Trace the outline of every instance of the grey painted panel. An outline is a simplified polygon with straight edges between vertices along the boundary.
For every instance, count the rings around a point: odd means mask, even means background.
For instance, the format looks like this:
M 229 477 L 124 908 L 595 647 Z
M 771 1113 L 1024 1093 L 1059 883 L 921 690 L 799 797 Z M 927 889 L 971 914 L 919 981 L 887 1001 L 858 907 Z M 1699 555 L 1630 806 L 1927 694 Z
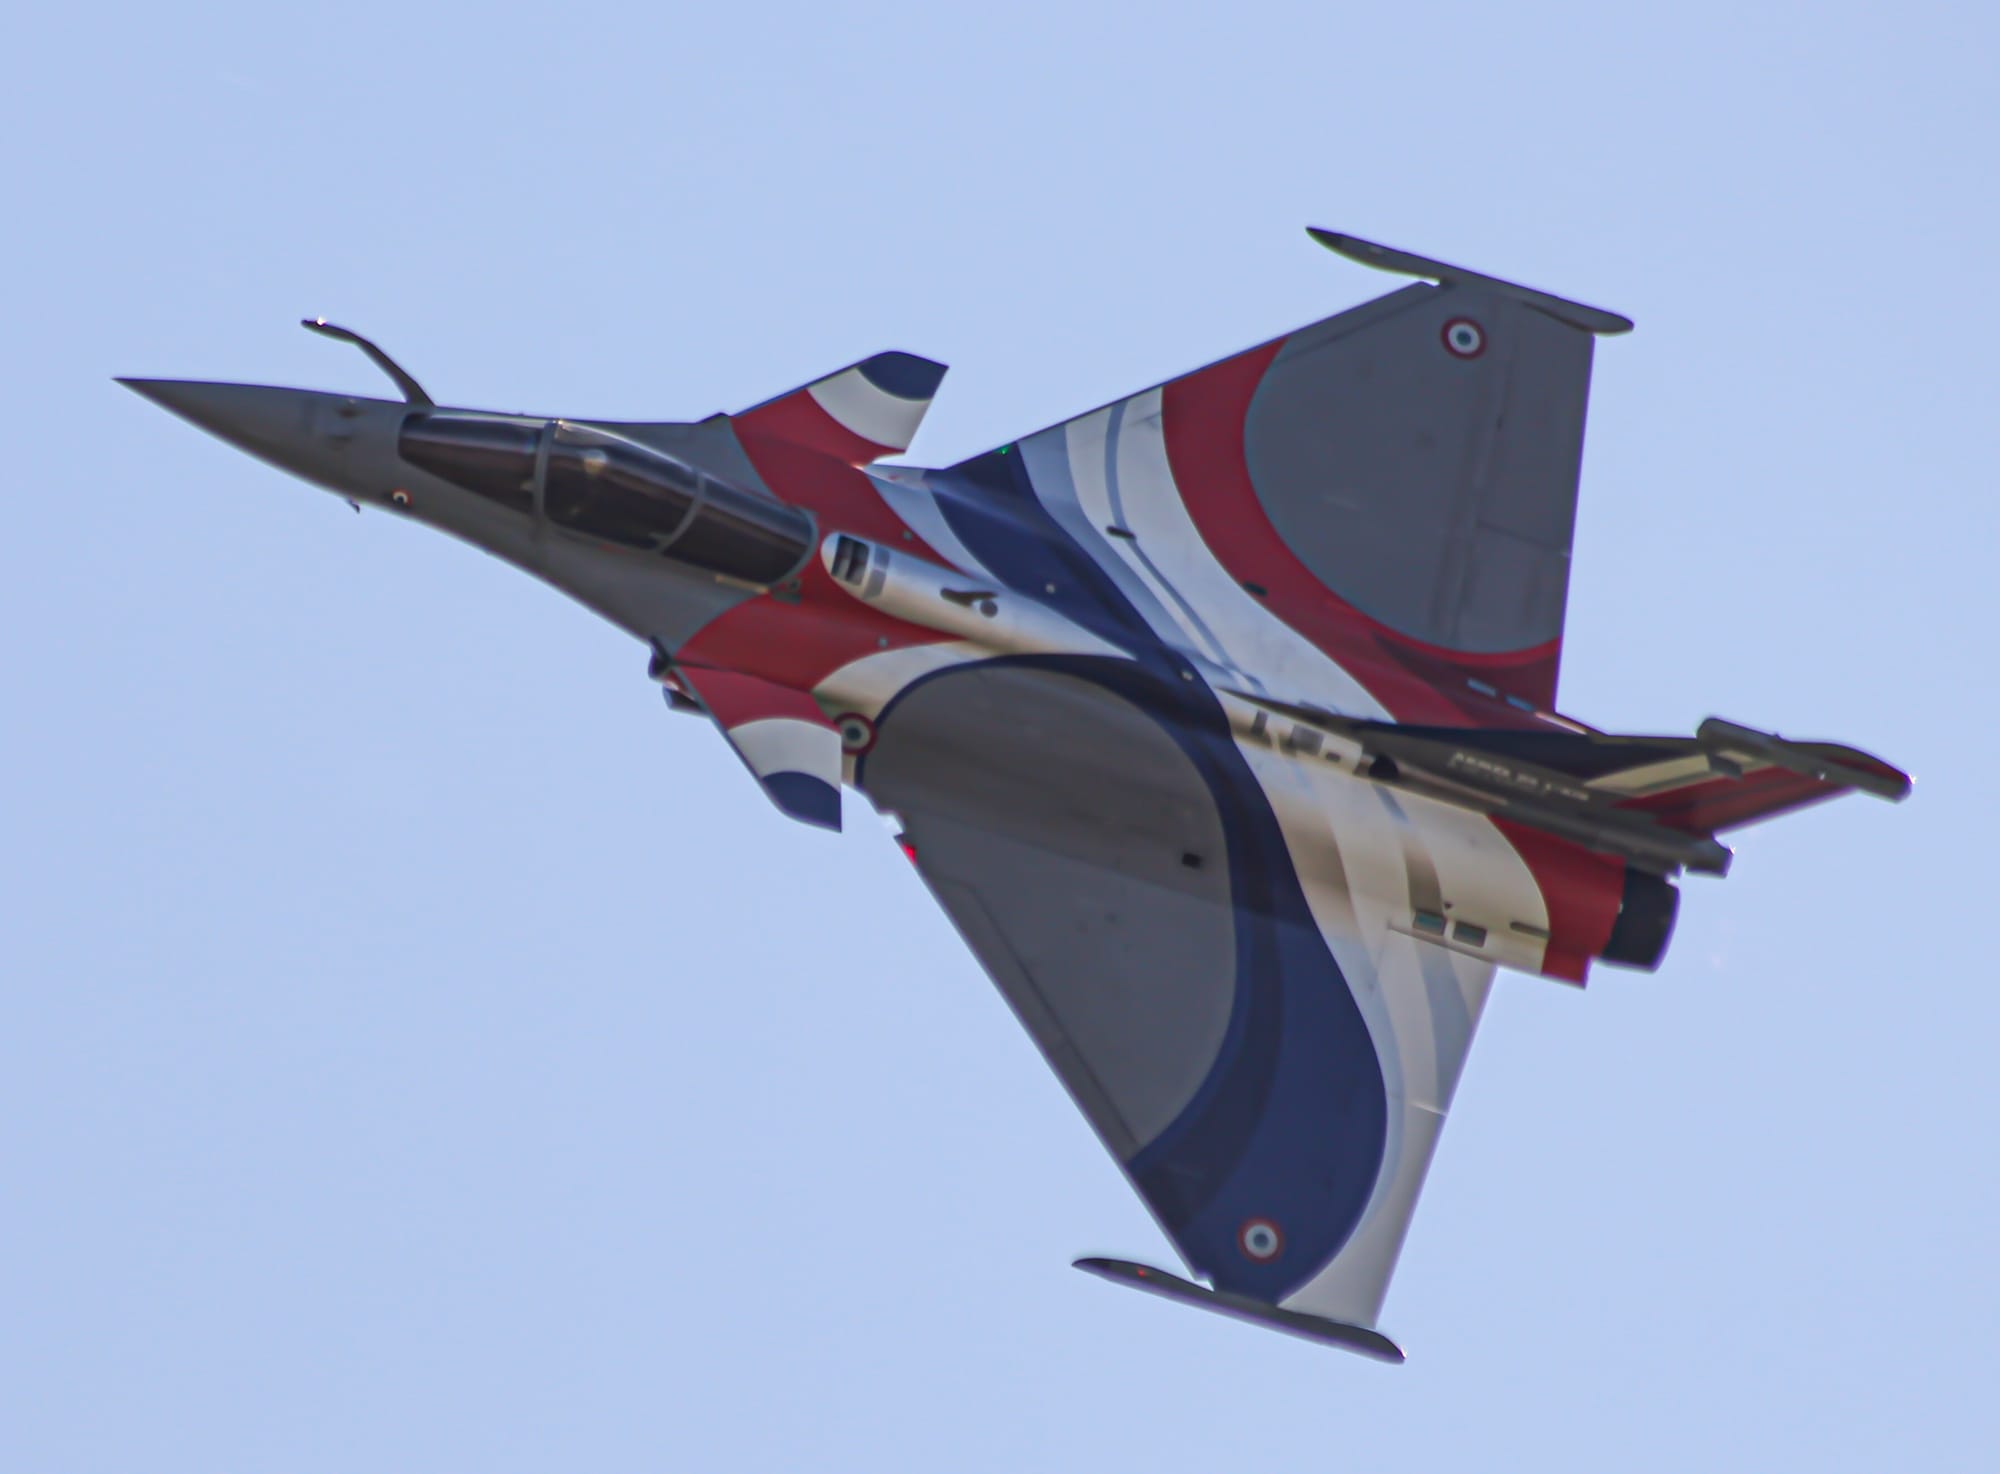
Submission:
M 1408 637 L 1460 650 L 1489 653 L 1536 646 L 1561 634 L 1591 355 L 1592 337 L 1519 301 L 1476 287 L 1428 288 L 1419 285 L 1302 331 L 1286 342 L 1252 400 L 1245 426 L 1246 458 L 1258 498 L 1275 529 L 1320 581 L 1357 608 Z M 1455 354 L 1444 339 L 1446 325 L 1462 317 L 1476 324 L 1483 343 L 1474 355 Z
M 549 536 L 525 511 L 515 511 L 424 470 L 398 455 L 399 429 L 416 407 L 408 403 L 269 386 L 128 380 L 132 388 L 232 444 L 329 490 L 447 533 L 536 576 L 637 637 L 675 647 L 698 628 L 751 595 L 657 557 Z M 727 474 L 745 460 L 726 422 L 685 428 L 703 454 Z M 538 433 L 545 419 L 444 406 L 437 413 L 517 423 Z
M 1482 527 L 1458 590 L 1455 614 L 1461 628 L 1485 629 L 1540 628 L 1552 612 L 1558 632 L 1566 596 L 1569 561 L 1567 549 L 1551 550 L 1495 529 Z
M 916 688 L 885 715 L 863 777 L 872 798 L 901 814 L 922 872 L 1075 1099 L 1117 1156 L 1127 1160 L 1178 1116 L 1210 1071 L 1228 1025 L 1235 994 L 1235 930 L 1222 828 L 1207 788 L 1177 743 L 1158 725 L 1121 699 L 1073 677 L 1016 666 L 956 670 Z
M 718 415 L 696 422 L 645 422 L 581 421 L 651 445 L 736 484 L 777 498 L 744 452 L 729 417 Z

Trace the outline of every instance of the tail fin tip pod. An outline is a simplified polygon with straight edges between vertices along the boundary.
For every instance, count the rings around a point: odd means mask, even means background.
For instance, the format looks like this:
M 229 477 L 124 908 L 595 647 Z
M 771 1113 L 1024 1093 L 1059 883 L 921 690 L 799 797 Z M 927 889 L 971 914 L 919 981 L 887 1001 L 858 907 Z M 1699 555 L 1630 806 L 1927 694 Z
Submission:
M 908 449 L 946 373 L 947 366 L 905 351 L 882 352 L 731 417 L 739 431 L 794 443 L 856 466 Z

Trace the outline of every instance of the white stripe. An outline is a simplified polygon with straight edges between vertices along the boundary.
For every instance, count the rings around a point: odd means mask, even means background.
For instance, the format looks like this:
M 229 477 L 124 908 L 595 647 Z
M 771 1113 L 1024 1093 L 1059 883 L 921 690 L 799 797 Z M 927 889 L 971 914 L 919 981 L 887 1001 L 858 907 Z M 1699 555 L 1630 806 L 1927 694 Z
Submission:
M 873 721 L 895 697 L 915 682 L 939 670 L 989 657 L 991 652 L 969 642 L 955 641 L 913 646 L 871 653 L 834 670 L 816 687 L 813 694 L 822 706 L 835 713 L 857 712 Z
M 1125 560 L 1110 553 L 1114 540 L 1106 533 L 1107 524 L 1095 522 L 1076 494 L 1067 447 L 1061 438 L 1043 434 L 1020 443 L 1019 450 L 1037 497 L 1050 516 L 1106 575 L 1156 638 L 1173 645 L 1179 627 L 1161 602 L 1156 587 L 1135 574 Z M 1208 657 L 1191 648 L 1179 647 L 1191 661 L 1213 663 Z
M 1338 1256 L 1304 1285 L 1280 1301 L 1284 1307 L 1374 1329 L 1444 1121 L 1443 1115 L 1412 1107 L 1399 1113 L 1392 1170 L 1384 1170 L 1363 1221 Z
M 875 722 L 891 701 L 916 682 L 937 671 L 991 657 L 991 652 L 969 642 L 953 642 L 905 647 L 871 653 L 833 671 L 813 690 L 822 707 L 837 715 L 856 712 Z M 852 783 L 857 754 L 845 754 L 845 778 Z
M 726 734 L 745 764 L 761 779 L 782 772 L 796 772 L 819 778 L 837 787 L 841 780 L 841 743 L 838 733 L 828 726 L 793 717 L 756 718 L 728 729 Z
M 867 471 L 872 483 L 892 512 L 921 539 L 947 561 L 961 570 L 992 582 L 999 582 L 962 542 L 951 528 L 935 495 L 930 489 L 924 472 L 902 467 L 871 467 Z
M 1212 554 L 1194 526 L 1171 474 L 1161 424 L 1161 393 L 1157 388 L 1123 402 L 1122 421 L 1113 446 L 1122 519 L 1116 516 L 1104 470 L 1104 437 L 1110 411 L 1100 411 L 1041 434 L 1063 437 L 1077 496 L 1087 514 L 1100 524 L 1116 521 L 1135 534 L 1135 541 L 1109 539 L 1106 544 L 1129 572 L 1156 590 L 1175 627 L 1155 632 L 1176 645 L 1216 649 L 1218 664 L 1263 677 L 1253 684 L 1296 699 L 1311 700 L 1343 714 L 1376 717 L 1388 714 L 1354 677 L 1248 593 Z
M 1282 1303 L 1363 1326 L 1374 1324 L 1495 973 L 1493 961 L 1431 945 L 1404 933 L 1414 905 L 1410 889 L 1412 868 L 1429 868 L 1454 915 L 1487 927 L 1496 950 L 1509 949 L 1511 961 L 1539 965 L 1539 944 L 1505 929 L 1512 919 L 1545 926 L 1545 903 L 1531 871 L 1486 818 L 1412 795 L 1385 796 L 1377 787 L 1334 768 L 1243 741 L 1239 745 L 1272 805 L 1312 912 L 1354 994 L 1381 1063 L 1390 1106 L 1384 1164 L 1355 1233 L 1338 1255 Z
M 1636 767 L 1615 771 L 1588 781 L 1586 787 L 1626 795 L 1640 795 L 1690 784 L 1718 775 L 1708 753 L 1702 752 Z
M 1074 489 L 1076 518 L 1091 527 L 1093 555 L 1123 584 L 1134 581 L 1147 593 L 1141 610 L 1154 634 L 1168 643 L 1218 666 L 1228 666 L 1227 655 L 1192 615 L 1179 593 L 1166 583 L 1132 540 L 1099 535 L 1098 529 L 1118 526 L 1132 532 L 1113 496 L 1107 469 L 1113 411 L 1122 406 L 1109 406 L 1063 425 L 1063 455 Z
M 854 433 L 897 452 L 908 448 L 929 407 L 931 400 L 907 400 L 881 389 L 869 381 L 858 368 L 847 369 L 807 387 L 807 392 L 832 418 Z

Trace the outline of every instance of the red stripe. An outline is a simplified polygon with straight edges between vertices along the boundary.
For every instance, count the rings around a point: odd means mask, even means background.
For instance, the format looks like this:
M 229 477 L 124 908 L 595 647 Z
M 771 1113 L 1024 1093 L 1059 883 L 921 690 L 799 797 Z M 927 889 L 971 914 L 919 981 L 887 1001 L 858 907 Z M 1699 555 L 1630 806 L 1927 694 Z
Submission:
M 1247 468 L 1243 430 L 1252 397 L 1285 340 L 1277 340 L 1169 383 L 1163 393 L 1163 431 L 1173 478 L 1200 536 L 1220 563 L 1238 582 L 1254 582 L 1267 590 L 1265 602 L 1280 619 L 1348 670 L 1392 716 L 1402 721 L 1517 726 L 1537 724 L 1533 715 L 1478 696 L 1464 686 L 1469 674 L 1544 707 L 1552 704 L 1560 649 L 1560 639 L 1519 651 L 1483 654 L 1454 651 L 1403 636 L 1345 602 L 1314 575 L 1276 532 L 1258 499 Z
M 1560 641 L 1520 651 L 1483 655 L 1444 650 L 1397 634 L 1335 596 L 1299 559 L 1273 528 L 1255 493 L 1247 468 L 1242 432 L 1251 399 L 1282 343 L 1271 343 L 1170 384 L 1164 392 L 1163 427 L 1172 474 L 1198 532 L 1220 563 L 1238 580 L 1258 582 L 1273 613 L 1355 676 L 1396 720 L 1520 727 L 1539 725 L 1538 718 L 1467 689 L 1467 672 L 1477 672 L 1494 686 L 1548 706 L 1553 696 Z M 1520 855 L 1545 899 L 1550 933 L 1542 969 L 1547 975 L 1582 984 L 1592 958 L 1608 943 L 1622 903 L 1624 863 L 1496 816 L 1493 822 Z
M 825 410 L 806 389 L 802 389 L 736 416 L 731 420 L 740 433 L 772 438 L 803 446 L 856 467 L 874 461 L 894 448 L 869 440 L 846 427 Z
M 1546 975 L 1582 984 L 1585 980 L 1590 959 L 1601 953 L 1612 933 L 1622 905 L 1625 864 L 1497 815 L 1490 821 L 1517 851 L 1536 881 L 1547 907 L 1549 936 L 1542 969 Z
M 693 666 L 748 672 L 799 691 L 811 691 L 836 670 L 864 656 L 886 650 L 947 641 L 948 637 L 932 629 L 887 616 L 858 600 L 835 584 L 816 560 L 802 576 L 798 603 L 783 602 L 765 594 L 733 607 L 698 631 L 676 654 L 679 660 Z
M 832 726 L 816 703 L 802 691 L 734 671 L 711 669 L 688 669 L 683 674 L 720 725 L 728 730 L 751 720 L 780 717 L 804 720 L 823 726 Z
M 781 500 L 816 514 L 820 536 L 842 530 L 950 566 L 947 561 L 917 535 L 890 508 L 866 473 L 839 459 L 789 440 L 756 433 L 747 423 L 748 416 L 734 421 L 740 444 L 767 487 Z
M 816 554 L 799 577 L 796 599 L 780 600 L 767 593 L 739 604 L 704 626 L 676 652 L 677 659 L 695 666 L 747 672 L 801 692 L 813 690 L 834 671 L 868 654 L 947 640 L 937 631 L 885 615 L 860 601 L 831 580 Z M 736 419 L 740 443 L 767 487 L 782 500 L 815 513 L 820 536 L 842 530 L 950 566 L 891 510 L 867 475 L 843 462 L 790 441 L 742 431 L 759 410 Z

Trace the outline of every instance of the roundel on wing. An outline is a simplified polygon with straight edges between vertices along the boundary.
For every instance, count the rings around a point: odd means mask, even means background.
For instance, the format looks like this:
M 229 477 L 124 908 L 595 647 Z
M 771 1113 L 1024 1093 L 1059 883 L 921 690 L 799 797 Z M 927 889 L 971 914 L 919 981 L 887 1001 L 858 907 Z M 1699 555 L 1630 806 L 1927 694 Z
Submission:
M 1484 330 L 1479 323 L 1469 318 L 1453 318 L 1445 324 L 1441 332 L 1441 339 L 1447 351 L 1457 358 L 1466 359 L 1476 358 L 1486 350 L 1486 338 Z
M 1238 1233 L 1238 1245 L 1245 1256 L 1259 1263 L 1267 1263 L 1276 1259 L 1283 1251 L 1283 1234 L 1276 1224 L 1266 1218 L 1253 1218 L 1243 1223 Z
M 872 747 L 875 739 L 875 728 L 873 722 L 866 716 L 856 712 L 846 712 L 836 718 L 835 723 L 844 751 L 850 754 L 865 753 Z
M 1320 584 L 1360 614 L 1402 637 L 1453 652 L 1493 654 L 1533 650 L 1559 638 L 1562 629 L 1591 348 L 1589 335 L 1514 301 L 1460 286 L 1446 291 L 1412 287 L 1357 324 L 1363 308 L 1294 333 L 1275 354 L 1252 395 L 1243 422 L 1243 461 L 1257 504 L 1279 539 Z

